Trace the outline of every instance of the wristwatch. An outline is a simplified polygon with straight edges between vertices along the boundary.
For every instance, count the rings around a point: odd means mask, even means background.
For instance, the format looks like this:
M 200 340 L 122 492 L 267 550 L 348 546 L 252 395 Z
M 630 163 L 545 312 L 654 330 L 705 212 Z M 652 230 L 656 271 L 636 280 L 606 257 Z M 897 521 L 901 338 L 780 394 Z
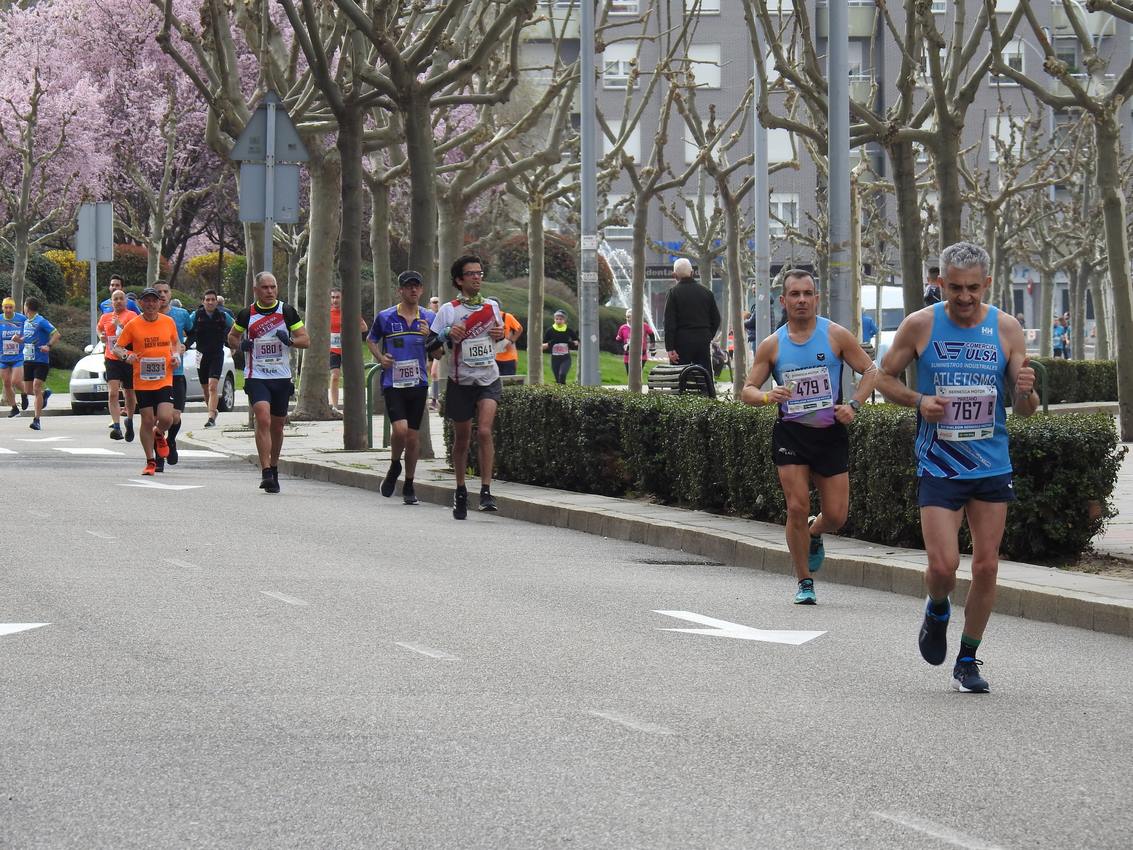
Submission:
M 852 399 L 847 403 L 856 414 L 860 410 L 861 406 L 861 402 L 856 399 Z

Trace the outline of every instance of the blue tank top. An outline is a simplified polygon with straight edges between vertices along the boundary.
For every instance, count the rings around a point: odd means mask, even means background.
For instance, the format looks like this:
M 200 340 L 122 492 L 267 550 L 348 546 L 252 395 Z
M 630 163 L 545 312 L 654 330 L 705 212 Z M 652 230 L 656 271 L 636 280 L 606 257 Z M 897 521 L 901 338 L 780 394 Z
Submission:
M 917 390 L 924 395 L 945 395 L 949 400 L 945 420 L 938 424 L 929 423 L 918 415 L 916 448 L 918 475 L 943 478 L 972 479 L 1008 474 L 1012 471 L 1008 450 L 1005 404 L 1005 381 L 1007 358 L 999 337 L 999 310 L 991 305 L 983 322 L 976 327 L 962 328 L 951 321 L 942 302 L 933 305 L 933 326 L 928 344 L 918 358 Z
M 833 352 L 829 339 L 830 319 L 819 316 L 813 333 L 805 343 L 799 344 L 791 340 L 787 323 L 777 329 L 778 353 L 772 372 L 779 385 L 795 384 L 790 401 L 780 404 L 779 414 L 781 419 L 810 427 L 829 427 L 835 423 L 834 406 L 841 403 L 842 360 Z

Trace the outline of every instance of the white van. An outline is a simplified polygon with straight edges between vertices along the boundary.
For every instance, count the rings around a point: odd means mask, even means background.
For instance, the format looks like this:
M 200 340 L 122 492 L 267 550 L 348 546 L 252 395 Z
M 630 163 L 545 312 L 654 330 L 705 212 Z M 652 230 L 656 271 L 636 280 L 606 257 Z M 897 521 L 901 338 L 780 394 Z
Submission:
M 876 349 L 875 360 L 879 365 L 892 343 L 897 329 L 905 315 L 902 286 L 896 285 L 881 286 L 881 308 L 879 317 L 877 310 L 877 285 L 863 285 L 861 289 L 861 298 L 862 310 L 874 318 L 879 328 L 879 333 L 875 343 Z

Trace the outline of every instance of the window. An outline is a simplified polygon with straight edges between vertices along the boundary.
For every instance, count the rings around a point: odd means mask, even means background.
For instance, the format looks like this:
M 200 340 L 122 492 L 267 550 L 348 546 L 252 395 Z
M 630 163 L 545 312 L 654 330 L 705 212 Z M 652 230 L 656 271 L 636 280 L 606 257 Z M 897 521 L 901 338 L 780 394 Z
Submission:
M 603 56 L 603 80 L 605 88 L 625 88 L 629 81 L 630 74 L 636 59 L 636 49 L 634 44 L 612 44 L 606 46 Z
M 690 14 L 695 13 L 703 15 L 714 14 L 720 14 L 720 0 L 685 0 L 685 11 Z M 771 7 L 770 11 L 774 12 L 774 0 L 770 0 L 769 5 Z
M 931 12 L 934 14 L 945 14 L 947 10 L 947 0 L 932 0 L 931 5 Z
M 721 85 L 721 45 L 690 45 L 687 52 L 687 61 L 688 71 L 694 76 L 697 88 L 719 89 Z
M 996 0 L 995 5 L 995 9 L 996 13 L 1010 13 L 1014 11 L 1018 4 L 1018 0 Z
M 769 231 L 772 236 L 783 237 L 786 233 L 787 226 L 797 228 L 799 224 L 799 195 L 795 193 L 770 193 L 770 224 Z
M 989 140 L 988 155 L 989 162 L 998 162 L 1000 155 L 1016 159 L 1022 154 L 1023 149 L 1025 122 L 1023 118 L 1017 118 L 1007 115 L 988 117 L 988 136 Z
M 632 239 L 633 233 L 632 222 L 633 214 L 623 206 L 619 212 L 626 217 L 627 225 L 607 225 L 604 229 L 604 236 L 607 240 Z M 605 212 L 608 215 L 612 213 L 616 205 L 629 197 L 624 194 L 608 193 L 607 198 L 607 204 Z
M 792 161 L 796 155 L 793 138 L 789 130 L 780 128 L 767 129 L 768 151 L 768 163 L 771 164 Z
M 1019 39 L 1014 39 L 1004 45 L 1002 54 L 1004 62 L 1014 70 L 1020 73 L 1024 73 L 1024 43 Z M 993 85 L 1018 85 L 1015 81 L 1004 75 L 991 74 L 990 80 Z
M 1078 49 L 1079 47 L 1076 39 L 1061 38 L 1054 41 L 1054 49 L 1057 59 L 1065 63 L 1071 73 L 1077 73 L 1079 70 Z
M 868 42 L 861 39 L 850 39 L 848 43 L 848 64 L 850 80 L 854 82 L 868 81 L 872 79 L 870 59 L 868 49 Z
M 630 132 L 622 149 L 624 153 L 630 156 L 635 163 L 641 163 L 641 137 L 640 126 L 635 126 Z M 609 121 L 610 130 L 615 134 L 615 140 L 622 136 L 621 122 L 615 121 Z M 603 135 L 603 155 L 609 154 L 615 144 Z
M 795 5 L 793 0 L 766 0 L 768 12 L 773 15 L 777 14 L 783 16 L 793 14 Z
M 639 0 L 610 0 L 609 5 L 609 13 L 612 15 L 636 15 L 639 10 Z
M 685 218 L 685 227 L 690 237 L 697 240 L 701 235 L 697 222 L 699 210 L 694 202 L 693 206 L 686 203 Z M 710 227 L 717 207 L 715 196 L 706 193 L 703 202 L 703 219 L 706 227 Z M 722 236 L 722 230 L 718 230 L 716 234 L 717 239 Z

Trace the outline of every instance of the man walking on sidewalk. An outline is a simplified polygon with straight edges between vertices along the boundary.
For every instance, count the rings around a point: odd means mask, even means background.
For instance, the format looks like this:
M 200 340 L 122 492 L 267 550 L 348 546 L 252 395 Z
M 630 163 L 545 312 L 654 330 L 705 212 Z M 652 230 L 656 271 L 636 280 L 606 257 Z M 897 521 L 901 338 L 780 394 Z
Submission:
M 203 304 L 193 314 L 189 332 L 186 338 L 186 346 L 196 345 L 198 360 L 197 375 L 208 410 L 208 416 L 204 428 L 215 427 L 218 411 L 219 382 L 223 369 L 226 338 L 234 318 L 219 307 L 217 291 L 210 289 L 204 293 Z
M 1015 318 L 982 301 L 991 284 L 989 255 L 982 247 L 962 241 L 943 249 L 940 259 L 943 276 L 943 300 L 905 317 L 883 362 L 878 388 L 889 401 L 916 408 L 920 516 L 928 563 L 926 574 L 928 598 L 918 640 L 921 655 L 931 665 L 941 665 L 947 654 L 946 632 L 951 613 L 949 596 L 955 586 L 960 559 L 958 533 L 966 516 L 972 540 L 971 582 L 965 604 L 965 619 L 953 675 L 953 688 L 966 692 L 987 692 L 990 687 L 980 672 L 977 654 L 995 600 L 999 547 L 1003 536 L 1008 505 L 1014 498 L 1006 422 L 1007 395 L 1011 396 L 1014 413 L 1025 417 L 1034 414 L 1039 400 L 1034 390 L 1034 371 L 1027 363 L 1023 330 Z M 899 376 L 916 359 L 917 389 L 905 387 Z

